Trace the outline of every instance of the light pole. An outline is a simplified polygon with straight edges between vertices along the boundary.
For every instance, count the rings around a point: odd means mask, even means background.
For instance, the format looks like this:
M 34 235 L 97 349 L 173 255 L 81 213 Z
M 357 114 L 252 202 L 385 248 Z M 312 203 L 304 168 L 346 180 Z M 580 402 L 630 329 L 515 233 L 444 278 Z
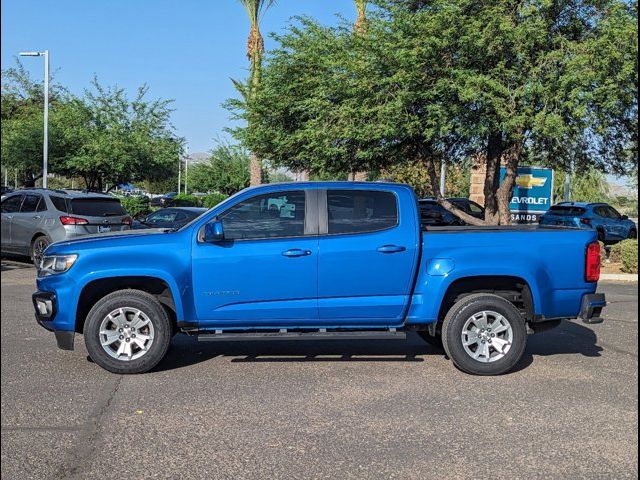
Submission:
M 43 148 L 43 166 L 42 187 L 47 189 L 48 165 L 48 127 L 49 93 L 49 50 L 45 50 L 42 52 L 33 51 L 29 52 L 20 52 L 20 56 L 38 57 L 40 56 L 44 57 L 44 125 Z
M 182 160 L 183 159 L 179 158 L 178 169 L 178 194 L 182 193 L 181 192 L 181 185 L 182 179 L 181 181 L 182 164 Z
M 184 194 L 187 195 L 188 193 L 188 178 L 189 158 L 189 153 L 187 148 L 186 152 L 185 161 L 185 169 L 184 190 Z

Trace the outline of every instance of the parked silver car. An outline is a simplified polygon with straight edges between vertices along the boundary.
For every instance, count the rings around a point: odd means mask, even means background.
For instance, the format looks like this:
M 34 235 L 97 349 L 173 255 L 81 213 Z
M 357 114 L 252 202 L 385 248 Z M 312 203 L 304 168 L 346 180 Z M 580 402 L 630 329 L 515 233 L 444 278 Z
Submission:
M 127 214 L 118 199 L 108 195 L 67 190 L 23 189 L 10 193 L 1 202 L 1 254 L 29 255 L 37 266 L 44 251 L 50 243 L 61 241 L 89 234 L 130 229 L 132 220 Z

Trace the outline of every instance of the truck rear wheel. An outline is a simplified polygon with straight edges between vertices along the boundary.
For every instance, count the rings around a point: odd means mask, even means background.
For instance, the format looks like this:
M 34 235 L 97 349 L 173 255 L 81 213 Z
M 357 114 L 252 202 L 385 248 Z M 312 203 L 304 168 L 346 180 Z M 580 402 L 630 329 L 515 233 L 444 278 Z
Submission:
M 490 294 L 474 294 L 463 298 L 450 309 L 445 318 L 442 328 L 442 337 L 444 349 L 449 357 L 458 368 L 465 372 L 476 375 L 498 375 L 509 371 L 516 365 L 523 355 L 526 346 L 527 336 L 525 322 L 518 309 L 510 302 L 499 296 Z
M 92 360 L 103 368 L 113 373 L 124 374 L 142 373 L 151 369 L 160 362 L 168 350 L 172 334 L 171 322 L 165 310 L 155 297 L 143 291 L 130 289 L 113 292 L 98 301 L 88 314 L 84 327 L 84 337 L 86 347 Z

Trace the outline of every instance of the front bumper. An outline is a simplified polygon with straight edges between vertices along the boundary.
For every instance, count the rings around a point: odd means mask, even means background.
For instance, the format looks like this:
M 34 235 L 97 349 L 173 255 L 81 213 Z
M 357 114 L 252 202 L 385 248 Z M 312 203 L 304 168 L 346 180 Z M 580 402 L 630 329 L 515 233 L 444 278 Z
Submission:
M 587 294 L 583 296 L 580 312 L 578 316 L 584 323 L 591 324 L 598 324 L 603 322 L 604 320 L 601 316 L 602 310 L 607 304 L 605 295 L 596 293 L 594 294 Z
M 57 342 L 58 348 L 66 350 L 74 350 L 75 331 L 55 330 L 53 322 L 58 312 L 58 303 L 56 295 L 51 292 L 36 291 L 32 296 L 32 299 L 35 311 L 35 315 L 37 323 L 48 331 L 53 331 Z

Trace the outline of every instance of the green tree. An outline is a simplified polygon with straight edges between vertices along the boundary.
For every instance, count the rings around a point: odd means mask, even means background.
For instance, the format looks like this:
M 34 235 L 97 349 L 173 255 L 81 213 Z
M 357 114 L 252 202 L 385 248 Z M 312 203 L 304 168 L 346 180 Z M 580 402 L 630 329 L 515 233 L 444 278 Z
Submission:
M 583 202 L 606 202 L 610 200 L 610 190 L 605 175 L 601 172 L 594 168 L 589 168 L 588 170 L 574 174 L 570 177 L 571 193 L 571 200 Z M 559 202 L 564 200 L 564 190 L 566 174 L 561 170 L 554 171 L 554 194 L 555 202 Z
M 260 85 L 263 58 L 265 50 L 263 37 L 260 31 L 260 23 L 263 13 L 274 4 L 276 0 L 239 0 L 242 5 L 245 9 L 250 22 L 250 31 L 247 43 L 247 56 L 250 62 L 250 76 L 247 88 L 236 82 L 241 94 L 248 95 L 253 95 Z M 250 168 L 251 184 L 256 185 L 262 183 L 262 165 L 259 157 L 253 152 L 251 156 Z
M 15 66 L 2 71 L 1 114 L 1 153 L 2 167 L 17 171 L 20 184 L 29 187 L 34 186 L 37 179 L 42 177 L 43 144 L 43 105 L 44 99 L 42 83 L 35 82 L 18 60 Z M 60 114 L 70 99 L 69 94 L 54 81 L 50 84 L 49 161 L 51 167 L 55 167 L 55 158 L 63 151 L 65 146 L 60 144 L 59 137 L 51 134 L 64 119 Z
M 443 205 L 471 223 L 482 223 L 458 211 L 438 193 L 437 165 L 444 158 L 450 166 L 466 162 L 473 155 L 486 161 L 487 223 L 509 223 L 508 207 L 518 166 L 524 160 L 615 169 L 623 172 L 633 163 L 634 115 L 637 110 L 637 10 L 618 0 L 601 0 L 596 4 L 579 0 L 514 4 L 509 1 L 442 0 L 430 2 L 397 0 L 384 2 L 367 23 L 367 35 L 353 35 L 349 24 L 328 28 L 304 18 L 277 39 L 280 46 L 268 55 L 259 92 L 248 99 L 228 103 L 238 117 L 251 120 L 249 127 L 234 131 L 246 146 L 272 162 L 292 169 L 329 172 L 378 171 L 410 161 L 422 164 L 432 184 L 432 190 Z M 507 165 L 507 179 L 500 185 L 499 164 Z
M 400 183 L 405 183 L 412 186 L 418 196 L 422 198 L 434 196 L 434 192 L 432 182 L 428 172 L 424 167 L 423 163 L 419 161 L 412 161 L 394 165 L 380 172 L 380 177 L 384 179 Z M 445 189 L 447 197 L 469 197 L 471 169 L 469 162 L 457 165 L 448 165 L 446 168 L 446 176 Z M 439 172 L 440 167 L 436 166 Z
M 147 86 L 140 87 L 133 98 L 129 99 L 125 91 L 119 87 L 105 88 L 94 79 L 92 91 L 87 90 L 82 98 L 72 99 L 61 112 L 65 120 L 56 134 L 69 149 L 56 161 L 56 172 L 66 175 L 75 175 L 84 177 L 88 189 L 102 190 L 107 183 L 111 187 L 124 183 L 159 180 L 173 175 L 177 171 L 183 140 L 175 135 L 170 120 L 170 100 L 146 100 Z
M 113 187 L 121 183 L 163 179 L 177 172 L 179 155 L 182 149 L 183 140 L 175 135 L 170 122 L 170 100 L 146 100 L 147 86 L 141 87 L 133 99 L 129 99 L 123 89 L 103 87 L 94 79 L 92 91 L 86 91 L 82 97 L 75 97 L 56 84 L 52 83 L 49 125 L 49 169 L 51 173 L 72 177 L 83 177 L 87 188 L 101 190 L 107 184 Z M 33 186 L 42 173 L 43 97 L 41 85 L 31 80 L 19 62 L 16 67 L 3 71 L 2 96 L 2 167 L 16 169 L 20 176 L 22 185 Z
M 203 192 L 215 192 L 230 195 L 249 186 L 250 181 L 249 174 L 249 168 L 250 156 L 246 150 L 236 145 L 220 144 L 212 151 L 209 161 L 193 165 L 189 170 L 188 182 L 192 189 Z

